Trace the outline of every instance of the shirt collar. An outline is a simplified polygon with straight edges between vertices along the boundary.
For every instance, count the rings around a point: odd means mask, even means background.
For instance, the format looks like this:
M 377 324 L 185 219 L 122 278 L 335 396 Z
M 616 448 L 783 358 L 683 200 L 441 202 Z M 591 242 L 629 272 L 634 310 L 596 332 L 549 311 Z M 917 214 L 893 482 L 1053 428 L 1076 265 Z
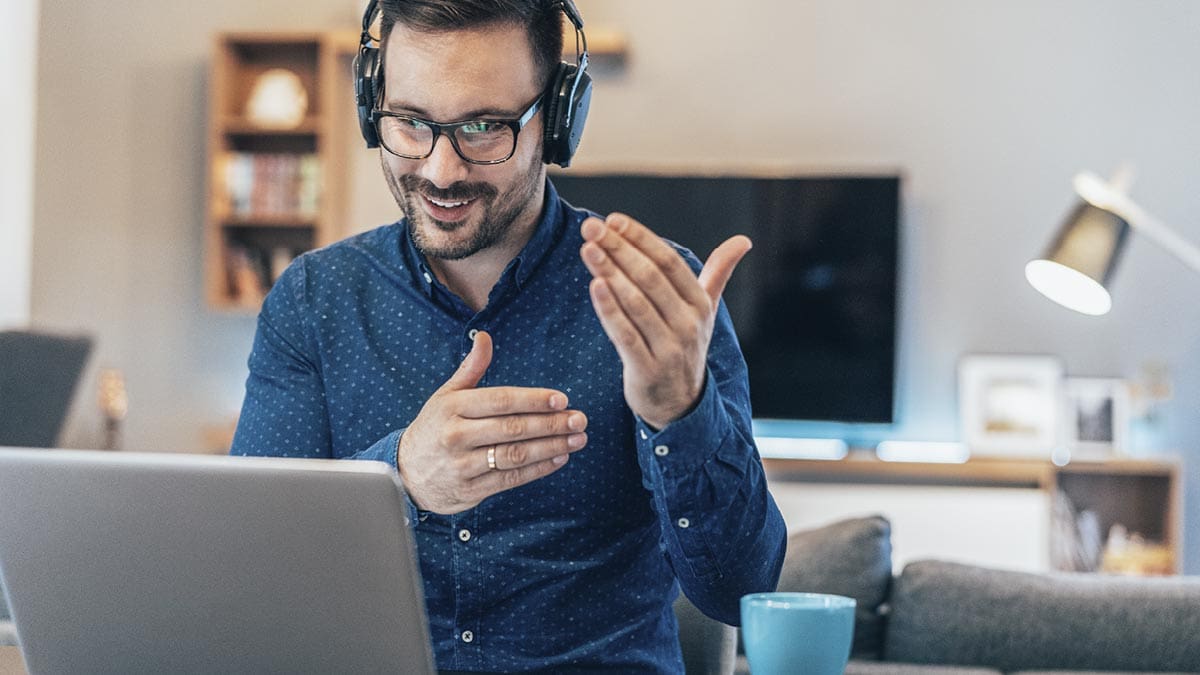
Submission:
M 545 199 L 541 217 L 533 235 L 508 267 L 515 270 L 515 280 L 519 288 L 523 288 L 538 266 L 547 255 L 557 240 L 561 238 L 565 223 L 562 203 L 552 182 L 546 178 L 544 195 Z
M 543 208 L 538 224 L 533 235 L 516 257 L 509 263 L 501 277 L 500 284 L 511 273 L 519 289 L 523 287 L 560 237 L 565 226 L 563 207 L 557 192 L 551 181 L 547 177 L 545 185 Z M 414 281 L 426 295 L 432 297 L 436 286 L 440 285 L 422 253 L 416 248 L 407 218 L 403 220 L 402 253 L 414 273 Z

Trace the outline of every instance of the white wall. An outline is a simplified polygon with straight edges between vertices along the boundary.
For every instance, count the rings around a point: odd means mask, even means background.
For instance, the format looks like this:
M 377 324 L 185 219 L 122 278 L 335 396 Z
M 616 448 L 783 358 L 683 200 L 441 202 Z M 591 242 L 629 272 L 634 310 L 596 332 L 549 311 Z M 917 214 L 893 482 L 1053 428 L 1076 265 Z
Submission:
M 33 201 L 33 164 L 36 90 L 35 83 L 38 34 L 37 28 L 38 0 L 6 0 L 0 7 L 0 92 L 4 92 L 7 102 L 0 109 L 0 132 L 3 136 L 0 155 L 0 224 L 0 328 L 28 324 L 30 314 L 30 281 Z
M 882 485 L 772 481 L 771 491 L 792 532 L 819 527 L 841 519 L 881 514 L 891 523 L 892 564 L 898 574 L 908 562 L 925 559 L 936 559 L 1008 569 L 1037 572 L 1050 571 L 1050 502 L 1045 491 L 1033 488 L 1016 488 L 913 485 Z
M 579 0 L 589 26 L 611 26 L 627 33 L 632 51 L 625 72 L 600 77 L 577 168 L 657 166 L 722 169 L 769 166 L 825 170 L 900 167 L 907 176 L 899 392 L 902 419 L 894 427 L 817 427 L 811 431 L 868 442 L 885 437 L 938 440 L 956 437 L 955 363 L 970 352 L 1036 352 L 1062 355 L 1071 374 L 1133 376 L 1146 360 L 1169 364 L 1176 392 L 1146 444 L 1200 463 L 1200 305 L 1193 301 L 1200 279 L 1144 240 L 1133 241 L 1116 280 L 1114 312 L 1100 319 L 1072 315 L 1038 296 L 1022 279 L 1023 264 L 1043 246 L 1072 201 L 1070 178 L 1080 168 L 1106 172 L 1130 158 L 1141 168 L 1134 195 L 1146 208 L 1200 242 L 1200 86 L 1200 4 L 1185 0 L 975 0 L 761 0 L 739 3 L 710 0 Z M 209 313 L 200 304 L 205 71 L 211 32 L 220 28 L 353 27 L 357 18 L 350 4 L 323 0 L 215 0 L 209 3 L 166 3 L 147 0 L 46 0 L 42 5 L 32 313 L 36 322 L 94 329 L 100 337 L 97 360 L 126 369 L 132 398 L 127 446 L 138 449 L 199 449 L 202 429 L 237 410 L 254 320 Z M 378 204 L 361 212 L 370 225 L 395 216 L 369 153 L 360 152 L 361 199 Z M 89 405 L 72 419 L 72 444 L 89 445 L 98 425 Z M 76 137 L 60 133 L 80 105 L 90 110 L 90 133 Z M 1199 478 L 1188 479 L 1187 523 L 1200 523 Z M 1200 574 L 1200 536 L 1191 536 L 1186 568 Z

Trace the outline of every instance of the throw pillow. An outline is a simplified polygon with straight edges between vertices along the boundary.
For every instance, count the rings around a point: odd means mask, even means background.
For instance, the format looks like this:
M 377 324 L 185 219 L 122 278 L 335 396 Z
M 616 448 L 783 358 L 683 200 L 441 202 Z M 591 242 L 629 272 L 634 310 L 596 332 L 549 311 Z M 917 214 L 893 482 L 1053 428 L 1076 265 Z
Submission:
M 882 654 L 884 621 L 879 608 L 887 598 L 892 577 L 890 523 L 883 517 L 879 515 L 840 521 L 821 528 L 793 533 L 789 537 L 786 556 L 778 586 L 778 591 L 830 593 L 854 598 L 857 602 L 852 657 L 876 660 Z

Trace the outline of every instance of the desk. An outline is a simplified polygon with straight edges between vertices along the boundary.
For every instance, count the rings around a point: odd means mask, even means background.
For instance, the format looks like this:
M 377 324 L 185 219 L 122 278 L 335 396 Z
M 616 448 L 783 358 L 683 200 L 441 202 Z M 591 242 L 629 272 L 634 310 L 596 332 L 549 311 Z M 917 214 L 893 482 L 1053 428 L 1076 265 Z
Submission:
M 14 646 L 0 646 L 0 675 L 27 675 L 27 671 L 18 647 Z

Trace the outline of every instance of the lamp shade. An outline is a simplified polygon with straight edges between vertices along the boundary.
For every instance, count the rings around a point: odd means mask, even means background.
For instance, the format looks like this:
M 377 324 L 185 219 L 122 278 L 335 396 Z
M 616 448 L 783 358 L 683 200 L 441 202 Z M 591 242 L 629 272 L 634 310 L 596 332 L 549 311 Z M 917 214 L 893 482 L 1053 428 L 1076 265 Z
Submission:
M 1090 315 L 1103 315 L 1112 308 L 1108 287 L 1129 233 L 1130 225 L 1127 220 L 1113 212 L 1082 200 L 1065 221 L 1043 256 L 1028 263 L 1025 270 L 1027 280 L 1037 290 L 1052 300 L 1071 309 Z

